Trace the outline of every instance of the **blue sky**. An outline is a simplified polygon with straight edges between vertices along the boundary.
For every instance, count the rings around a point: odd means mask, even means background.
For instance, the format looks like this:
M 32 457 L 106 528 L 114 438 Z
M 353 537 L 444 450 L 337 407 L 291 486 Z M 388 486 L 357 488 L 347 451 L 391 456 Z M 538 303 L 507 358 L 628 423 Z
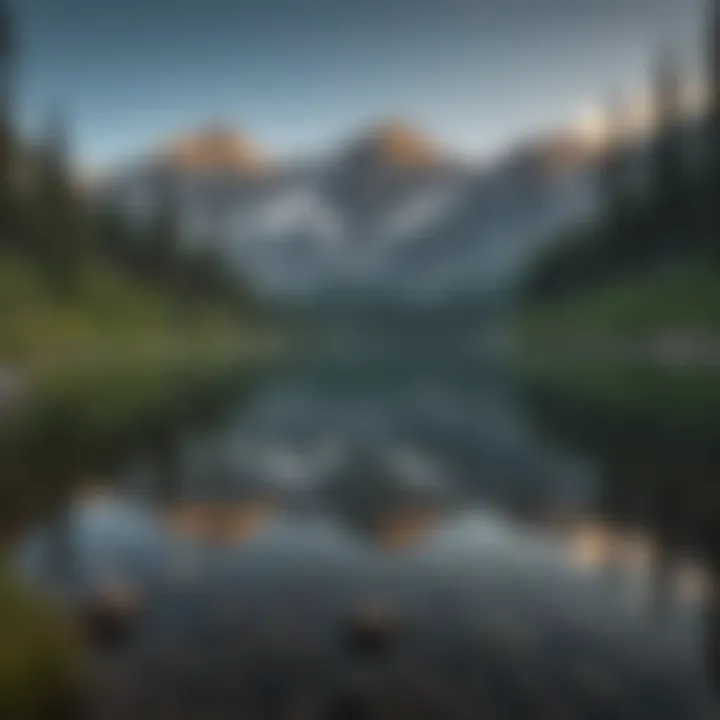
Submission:
M 677 46 L 689 71 L 695 71 L 705 0 L 122 0 L 10 0 L 19 18 L 21 43 L 20 84 L 23 122 L 32 131 L 48 113 L 59 108 L 73 119 L 77 152 L 84 165 L 103 167 L 151 146 L 168 134 L 220 119 L 234 124 L 256 138 L 271 154 L 297 156 L 327 150 L 374 120 L 387 116 L 403 116 L 454 149 L 469 155 L 488 155 L 521 137 L 563 121 L 585 105 L 620 91 L 633 92 L 642 86 L 658 46 Z

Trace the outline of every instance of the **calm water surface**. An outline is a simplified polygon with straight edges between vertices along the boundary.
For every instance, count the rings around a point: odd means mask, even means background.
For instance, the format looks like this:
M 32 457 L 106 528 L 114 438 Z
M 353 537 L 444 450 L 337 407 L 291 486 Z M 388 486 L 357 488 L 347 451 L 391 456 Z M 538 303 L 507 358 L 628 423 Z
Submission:
M 716 572 L 720 571 L 720 541 L 716 536 L 720 452 L 715 449 L 712 393 L 700 392 L 697 407 L 688 401 L 682 413 L 668 412 L 657 399 L 669 386 L 636 373 L 618 392 L 585 394 L 569 387 L 522 382 L 500 367 L 477 359 L 458 362 L 414 352 L 361 358 L 333 355 L 282 369 L 258 379 L 248 392 L 223 391 L 208 414 L 191 405 L 152 427 L 152 443 L 127 442 L 88 471 L 62 470 L 62 453 L 50 463 L 53 470 L 79 482 L 34 516 L 17 546 L 18 563 L 47 594 L 77 601 L 104 583 L 126 586 L 143 597 L 144 613 L 126 644 L 102 660 L 103 673 L 89 715 L 100 718 L 320 718 L 357 668 L 341 646 L 339 629 L 350 614 L 371 603 L 390 605 L 401 618 L 398 650 L 378 670 L 392 709 L 377 717 L 498 718 L 706 718 L 714 695 L 719 634 Z

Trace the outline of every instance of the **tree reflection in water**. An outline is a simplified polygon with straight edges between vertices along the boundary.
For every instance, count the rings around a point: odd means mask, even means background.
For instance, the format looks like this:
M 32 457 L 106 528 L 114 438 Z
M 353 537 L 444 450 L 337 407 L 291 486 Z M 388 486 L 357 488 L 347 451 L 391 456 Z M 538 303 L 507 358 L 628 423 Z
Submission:
M 711 375 L 654 369 L 592 369 L 574 383 L 529 383 L 525 386 L 527 403 L 532 410 L 536 427 L 549 441 L 596 463 L 602 478 L 602 494 L 597 514 L 619 530 L 614 537 L 631 534 L 643 538 L 648 576 L 648 609 L 661 624 L 682 596 L 697 599 L 700 594 L 705 613 L 702 628 L 709 681 L 720 698 L 720 631 L 720 472 L 720 444 L 717 440 L 717 429 L 720 425 L 720 378 Z
M 140 590 L 144 610 L 137 629 L 94 698 L 97 718 L 274 717 L 324 718 L 332 700 L 359 683 L 382 699 L 378 717 L 475 717 L 480 709 L 491 717 L 517 717 L 700 718 L 701 692 L 687 644 L 686 610 L 704 589 L 706 654 L 711 674 L 717 681 L 718 571 L 717 503 L 711 489 L 717 465 L 711 403 L 684 406 L 684 415 L 660 413 L 652 397 L 628 404 L 605 392 L 587 395 L 582 388 L 529 383 L 513 394 L 508 378 L 471 371 L 369 378 L 357 367 L 352 373 L 278 378 L 244 404 L 226 387 L 164 400 L 126 423 L 98 424 L 84 410 L 71 422 L 43 425 L 34 439 L 57 451 L 34 459 L 30 439 L 4 458 L 21 474 L 32 467 L 37 487 L 53 488 L 53 504 L 35 503 L 33 513 L 48 519 L 26 544 L 43 535 L 50 553 L 38 552 L 55 583 L 96 585 L 118 577 Z M 396 652 L 368 668 L 342 645 L 348 618 L 377 603 L 392 609 L 402 626 Z M 596 482 L 567 469 L 595 466 Z M 67 477 L 61 488 L 52 478 Z

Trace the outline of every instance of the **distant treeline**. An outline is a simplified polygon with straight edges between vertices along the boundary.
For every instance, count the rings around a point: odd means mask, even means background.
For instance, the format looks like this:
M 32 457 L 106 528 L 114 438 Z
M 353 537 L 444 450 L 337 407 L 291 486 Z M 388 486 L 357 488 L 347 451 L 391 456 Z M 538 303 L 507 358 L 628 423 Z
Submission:
M 664 55 L 655 70 L 653 98 L 656 127 L 645 148 L 639 154 L 637 141 L 615 139 L 602 160 L 598 178 L 602 207 L 598 217 L 561 233 L 531 268 L 523 288 L 525 298 L 532 302 L 557 301 L 690 258 L 717 263 L 720 271 L 720 1 L 712 0 L 713 30 L 709 46 L 708 101 L 701 120 L 689 120 L 683 109 L 681 75 L 675 63 Z M 618 135 L 622 134 L 623 111 L 612 108 L 609 113 Z M 642 157 L 642 180 L 638 181 L 638 155 Z
M 173 175 L 158 173 L 153 213 L 145 218 L 131 218 L 112 200 L 100 200 L 81 186 L 76 171 L 71 167 L 67 129 L 62 121 L 50 122 L 43 141 L 32 144 L 23 139 L 15 127 L 12 91 L 15 61 L 15 46 L 10 17 L 0 2 L 0 274 L 3 262 L 27 262 L 40 276 L 50 299 L 79 300 L 89 276 L 101 265 L 152 291 L 177 298 L 183 308 L 218 302 L 242 313 L 247 312 L 252 301 L 239 274 L 224 267 L 217 242 L 197 242 L 191 247 L 182 242 L 178 218 L 178 195 Z

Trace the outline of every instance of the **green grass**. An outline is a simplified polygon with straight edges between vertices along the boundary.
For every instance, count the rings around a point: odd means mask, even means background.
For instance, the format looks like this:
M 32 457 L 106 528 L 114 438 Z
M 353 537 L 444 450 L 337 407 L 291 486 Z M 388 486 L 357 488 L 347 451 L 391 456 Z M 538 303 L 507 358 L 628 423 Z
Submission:
M 51 295 L 39 268 L 21 257 L 6 251 L 0 253 L 0 366 L 11 367 L 40 378 L 49 374 L 96 371 L 109 365 L 125 364 L 130 365 L 210 362 L 219 357 L 248 357 L 267 352 L 276 339 L 260 321 L 240 318 L 218 302 L 204 302 L 181 310 L 168 295 L 152 290 L 99 262 L 92 263 L 85 270 L 81 288 L 74 298 L 61 301 Z
M 622 280 L 599 290 L 576 295 L 555 303 L 521 309 L 517 321 L 518 339 L 536 347 L 543 343 L 556 341 L 564 343 L 605 338 L 618 341 L 641 342 L 671 336 L 678 336 L 720 343 L 720 271 L 709 263 L 696 260 L 658 270 L 645 276 Z
M 577 363 L 571 359 L 565 362 L 550 359 L 546 362 L 528 363 L 519 375 L 525 382 L 538 387 L 544 387 L 578 399 L 589 408 L 600 408 L 617 413 L 619 417 L 639 415 L 656 419 L 667 418 L 673 423 L 682 425 L 693 424 L 714 429 L 720 421 L 720 374 L 714 368 L 698 369 L 669 368 L 661 366 L 651 366 L 644 362 L 615 364 L 611 366 L 602 361 Z
M 0 555 L 0 717 L 15 720 L 46 720 L 50 718 L 64 717 L 63 712 L 67 712 L 66 704 L 72 701 L 79 687 L 82 668 L 82 653 L 79 633 L 70 621 L 41 601 L 15 577 L 5 560 Z

